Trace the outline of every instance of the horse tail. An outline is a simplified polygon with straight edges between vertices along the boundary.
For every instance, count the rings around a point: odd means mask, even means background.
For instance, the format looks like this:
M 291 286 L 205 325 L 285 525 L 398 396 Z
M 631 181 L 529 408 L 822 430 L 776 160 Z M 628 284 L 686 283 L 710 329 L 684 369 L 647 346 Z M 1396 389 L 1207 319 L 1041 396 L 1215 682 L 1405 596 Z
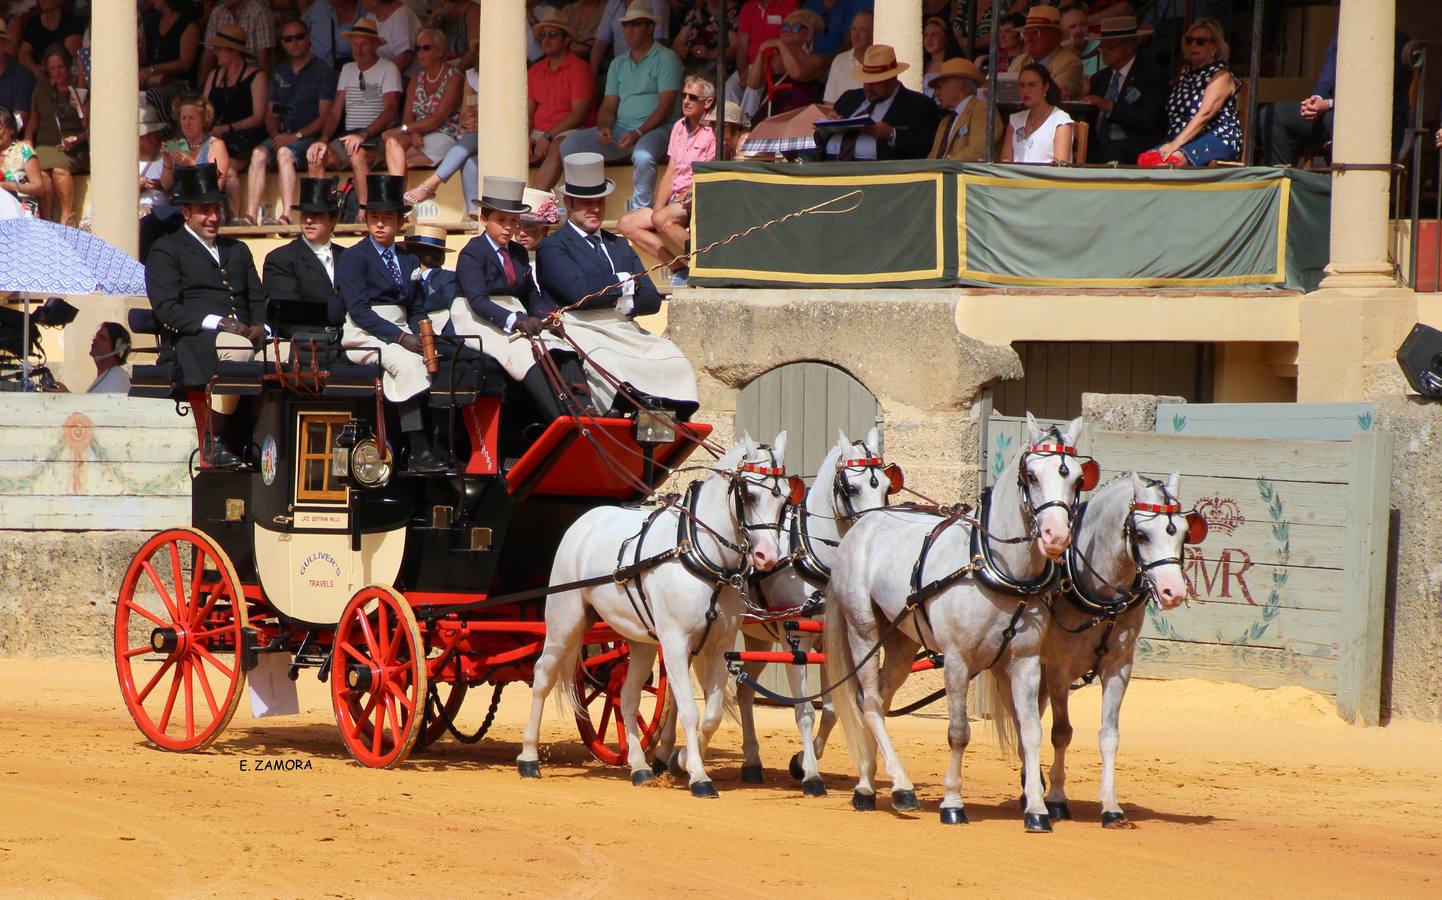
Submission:
M 863 720 L 854 681 L 849 679 L 844 685 L 838 682 L 852 673 L 853 665 L 849 637 L 849 628 L 833 583 L 827 592 L 823 631 L 825 655 L 824 675 L 826 684 L 834 686 L 829 695 L 838 721 L 842 726 L 849 750 L 860 772 L 870 772 L 874 767 L 875 744 Z
M 1018 742 L 1016 722 L 1011 697 L 1003 693 L 1000 679 L 987 669 L 980 673 L 986 706 L 990 709 L 991 720 L 999 748 L 1004 758 L 1016 755 Z

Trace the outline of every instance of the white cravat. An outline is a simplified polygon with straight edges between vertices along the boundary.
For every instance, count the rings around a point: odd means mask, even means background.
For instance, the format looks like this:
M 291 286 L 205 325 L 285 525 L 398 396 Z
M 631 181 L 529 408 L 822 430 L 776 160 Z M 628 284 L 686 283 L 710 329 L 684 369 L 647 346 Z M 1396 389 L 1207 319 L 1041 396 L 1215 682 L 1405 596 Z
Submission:
M 314 243 L 307 238 L 303 238 L 308 248 L 314 253 L 325 269 L 333 286 L 335 282 L 334 260 L 331 242 L 320 244 Z

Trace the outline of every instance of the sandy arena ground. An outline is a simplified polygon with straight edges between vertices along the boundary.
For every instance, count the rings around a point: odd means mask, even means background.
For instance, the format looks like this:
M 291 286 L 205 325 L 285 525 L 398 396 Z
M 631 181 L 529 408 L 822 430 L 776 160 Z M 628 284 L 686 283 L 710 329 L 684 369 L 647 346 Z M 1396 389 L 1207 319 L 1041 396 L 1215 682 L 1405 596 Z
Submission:
M 1300 690 L 1261 691 L 1197 681 L 1135 681 L 1124 712 L 1119 786 L 1137 831 L 1105 831 L 1098 826 L 1096 722 L 1099 691 L 1077 694 L 1078 745 L 1071 754 L 1074 822 L 1060 822 L 1050 837 L 1024 834 L 1015 805 L 1015 768 L 1002 760 L 982 722 L 966 767 L 969 827 L 945 828 L 935 820 L 946 756 L 942 717 L 922 714 L 896 722 L 893 733 L 924 803 L 918 814 L 878 813 L 850 811 L 851 769 L 839 736 L 823 763 L 831 795 L 805 800 L 784 770 L 793 735 L 789 712 L 764 709 L 761 721 L 768 784 L 739 784 L 739 728 L 723 724 L 711 769 L 722 799 L 697 801 L 680 787 L 631 788 L 624 772 L 592 763 L 575 740 L 574 726 L 547 714 L 544 780 L 522 783 L 511 764 L 530 693 L 522 684 L 508 690 L 493 737 L 469 748 L 446 739 L 396 772 L 369 771 L 351 762 L 337 739 L 327 696 L 310 675 L 302 679 L 300 718 L 253 721 L 246 703 L 217 744 L 202 755 L 171 755 L 145 746 L 121 705 L 111 665 L 105 661 L 0 660 L 0 896 L 67 896 L 700 895 L 936 896 L 960 887 L 1006 896 L 1442 896 L 1442 727 L 1405 721 L 1380 729 L 1355 729 L 1338 720 L 1326 699 Z M 310 771 L 240 771 L 255 760 L 310 760 Z M 471 696 L 461 720 L 478 722 L 486 704 Z

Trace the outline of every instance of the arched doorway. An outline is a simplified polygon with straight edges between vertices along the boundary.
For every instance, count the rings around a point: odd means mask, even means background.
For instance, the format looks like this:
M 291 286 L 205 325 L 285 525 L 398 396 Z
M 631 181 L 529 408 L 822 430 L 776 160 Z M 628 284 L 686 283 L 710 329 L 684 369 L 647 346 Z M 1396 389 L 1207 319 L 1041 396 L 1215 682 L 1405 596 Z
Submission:
M 810 361 L 782 365 L 763 374 L 742 389 L 737 399 L 736 424 L 737 434 L 748 432 L 759 441 L 771 441 L 782 429 L 788 432 L 787 467 L 789 471 L 806 476 L 814 475 L 822 459 L 835 442 L 838 428 L 854 439 L 862 439 L 872 426 L 881 427 L 883 419 L 881 409 L 874 395 L 860 382 L 838 367 Z

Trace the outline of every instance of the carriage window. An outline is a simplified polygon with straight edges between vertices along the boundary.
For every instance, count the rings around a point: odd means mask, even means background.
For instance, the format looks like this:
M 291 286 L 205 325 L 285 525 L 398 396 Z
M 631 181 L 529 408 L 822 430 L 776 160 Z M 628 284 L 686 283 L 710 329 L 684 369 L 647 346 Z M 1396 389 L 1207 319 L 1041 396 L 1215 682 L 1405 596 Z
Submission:
M 326 413 L 300 413 L 299 425 L 300 443 L 297 470 L 296 501 L 344 502 L 347 496 L 345 486 L 334 482 L 330 473 L 330 450 L 336 436 L 344 427 L 348 418 L 346 414 Z

